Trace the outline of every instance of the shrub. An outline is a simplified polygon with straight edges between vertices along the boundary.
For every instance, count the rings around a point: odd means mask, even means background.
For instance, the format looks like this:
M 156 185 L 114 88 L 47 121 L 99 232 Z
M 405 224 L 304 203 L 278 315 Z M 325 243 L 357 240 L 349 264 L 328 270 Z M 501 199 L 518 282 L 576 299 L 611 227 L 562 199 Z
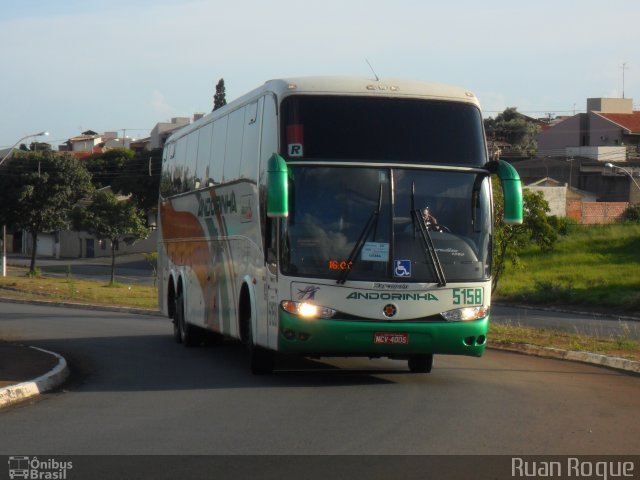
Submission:
M 548 221 L 556 232 L 560 235 L 565 236 L 569 234 L 571 228 L 577 226 L 578 222 L 574 219 L 570 217 L 561 217 L 554 215 L 548 217 Z
M 640 223 L 640 206 L 631 206 L 626 210 L 625 215 L 625 221 L 631 223 Z

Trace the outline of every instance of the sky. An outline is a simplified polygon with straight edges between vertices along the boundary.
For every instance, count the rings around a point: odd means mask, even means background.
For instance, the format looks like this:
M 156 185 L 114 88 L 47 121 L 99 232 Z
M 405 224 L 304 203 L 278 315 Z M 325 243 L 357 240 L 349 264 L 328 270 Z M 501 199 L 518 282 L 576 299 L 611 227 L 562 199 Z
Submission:
M 212 110 L 216 81 L 225 79 L 227 102 L 274 78 L 311 75 L 354 75 L 373 78 L 367 59 L 381 78 L 404 78 L 459 85 L 477 94 L 486 116 L 494 116 L 509 106 L 536 117 L 584 112 L 587 97 L 622 97 L 624 71 L 624 93 L 640 110 L 640 2 L 636 0 L 540 0 L 534 1 L 500 0 L 330 0 L 314 1 L 288 0 L 0 0 L 0 148 L 11 146 L 23 136 L 46 130 L 51 135 L 38 139 L 56 146 L 85 130 L 112 131 L 134 138 L 146 137 L 156 123 Z

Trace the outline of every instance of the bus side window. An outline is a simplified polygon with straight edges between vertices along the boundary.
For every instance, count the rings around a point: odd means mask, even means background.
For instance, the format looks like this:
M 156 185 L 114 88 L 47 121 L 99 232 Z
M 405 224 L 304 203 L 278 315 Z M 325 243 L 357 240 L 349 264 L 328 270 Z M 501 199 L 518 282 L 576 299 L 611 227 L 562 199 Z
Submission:
M 214 126 L 212 144 L 212 152 L 210 160 L 210 167 L 209 172 L 213 184 L 218 184 L 222 182 L 223 174 L 224 162 L 226 151 L 226 141 L 228 117 L 225 116 L 215 121 Z
M 175 148 L 175 144 L 171 143 L 163 152 L 162 167 L 162 171 L 160 185 L 160 193 L 163 198 L 170 197 L 173 193 L 171 177 L 171 170 L 173 161 L 170 154 Z
M 187 141 L 186 137 L 182 137 L 177 140 L 175 152 L 175 156 L 171 171 L 172 173 L 173 191 L 177 194 L 183 193 L 185 191 L 183 182 L 184 178 L 184 166 L 187 150 Z
M 186 136 L 187 142 L 187 147 L 184 168 L 183 191 L 189 191 L 200 187 L 200 180 L 196 177 L 197 168 L 198 148 L 199 136 L 200 130 L 195 130 Z
M 197 164 L 196 179 L 200 183 L 199 187 L 205 187 L 210 186 L 210 174 L 209 176 L 210 167 L 211 147 L 213 131 L 213 123 L 209 123 L 201 128 L 198 141 L 199 139 L 197 154 Z
M 260 151 L 261 113 L 261 107 L 263 100 L 258 101 L 250 104 L 245 108 L 245 112 L 242 151 L 242 158 L 240 170 L 240 178 L 248 179 L 254 182 L 258 182 L 258 172 Z
M 226 149 L 223 172 L 223 181 L 226 182 L 237 180 L 240 176 L 242 157 L 242 147 L 244 127 L 244 114 L 245 108 L 243 107 L 231 113 L 228 118 L 228 123 L 226 143 Z

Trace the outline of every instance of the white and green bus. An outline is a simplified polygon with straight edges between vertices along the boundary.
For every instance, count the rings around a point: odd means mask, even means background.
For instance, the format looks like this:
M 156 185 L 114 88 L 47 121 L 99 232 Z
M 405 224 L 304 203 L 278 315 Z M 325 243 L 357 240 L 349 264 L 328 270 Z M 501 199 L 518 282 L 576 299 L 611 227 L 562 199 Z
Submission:
M 205 334 L 238 339 L 247 344 L 253 373 L 271 373 L 277 353 L 312 357 L 357 356 L 405 359 L 411 372 L 430 372 L 434 354 L 481 356 L 485 350 L 490 308 L 492 229 L 491 173 L 500 176 L 505 197 L 505 221 L 516 223 L 522 221 L 522 197 L 519 176 L 507 162 L 489 160 L 478 99 L 465 89 L 416 81 L 375 81 L 359 78 L 311 77 L 273 80 L 171 135 L 164 148 L 159 207 L 159 307 L 173 320 L 175 340 L 189 346 L 201 343 Z

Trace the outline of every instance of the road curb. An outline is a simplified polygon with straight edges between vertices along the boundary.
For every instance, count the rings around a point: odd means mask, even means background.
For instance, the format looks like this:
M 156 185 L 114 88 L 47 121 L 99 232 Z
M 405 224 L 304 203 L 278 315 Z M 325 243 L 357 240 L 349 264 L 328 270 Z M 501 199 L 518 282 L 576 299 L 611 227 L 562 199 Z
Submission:
M 590 311 L 574 310 L 558 307 L 539 306 L 531 305 L 514 304 L 498 301 L 493 301 L 492 305 L 511 308 L 518 308 L 526 310 L 538 310 L 548 312 L 560 313 L 608 319 L 622 321 L 631 321 L 640 322 L 640 317 L 631 315 L 612 314 Z
M 490 342 L 487 348 L 547 358 L 571 361 L 601 366 L 617 370 L 640 374 L 640 362 L 616 357 L 611 357 L 599 354 L 565 350 L 548 347 L 544 347 L 527 344 L 499 343 L 494 343 Z
M 58 359 L 58 364 L 50 371 L 32 380 L 9 386 L 0 389 L 0 408 L 11 405 L 53 389 L 62 384 L 69 377 L 69 370 L 66 360 L 59 354 L 36 347 L 31 346 L 30 348 L 52 355 Z

